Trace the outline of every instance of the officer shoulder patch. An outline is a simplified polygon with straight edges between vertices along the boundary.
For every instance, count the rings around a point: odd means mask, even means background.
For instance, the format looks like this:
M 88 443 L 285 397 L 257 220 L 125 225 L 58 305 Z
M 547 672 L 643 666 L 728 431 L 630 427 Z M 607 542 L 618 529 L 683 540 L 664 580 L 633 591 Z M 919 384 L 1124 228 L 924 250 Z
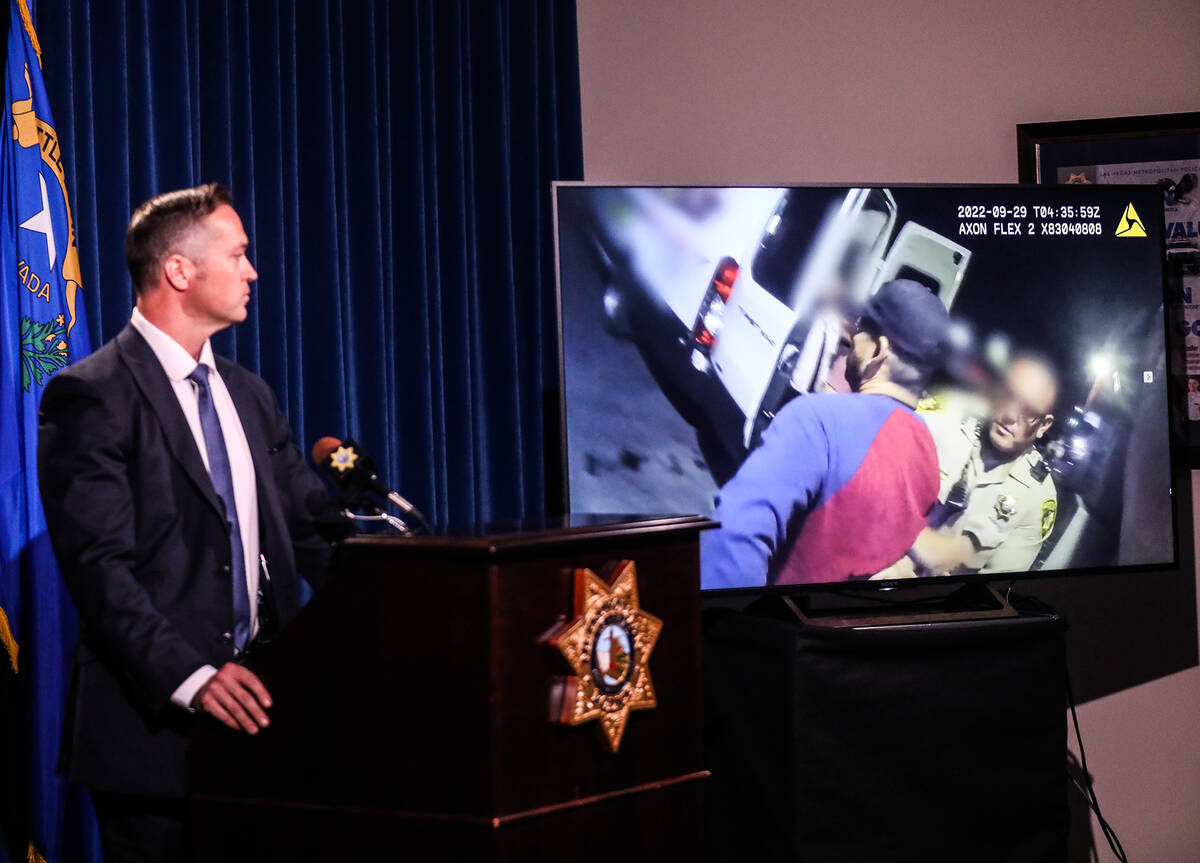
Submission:
M 946 407 L 944 398 L 940 396 L 927 394 L 920 399 L 916 408 L 917 413 L 924 414 L 942 412 Z
M 1057 503 L 1055 498 L 1044 500 L 1041 506 L 1041 539 L 1044 541 L 1052 531 L 1056 522 Z

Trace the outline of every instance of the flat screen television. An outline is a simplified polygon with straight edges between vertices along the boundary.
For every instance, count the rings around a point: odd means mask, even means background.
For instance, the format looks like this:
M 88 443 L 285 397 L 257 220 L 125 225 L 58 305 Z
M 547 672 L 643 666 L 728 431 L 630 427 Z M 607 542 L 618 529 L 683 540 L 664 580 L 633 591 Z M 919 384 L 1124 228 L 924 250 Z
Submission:
M 658 187 L 560 183 L 555 186 L 566 507 L 570 513 L 702 514 L 723 524 L 701 535 L 701 580 L 704 590 L 762 590 L 774 587 L 911 584 L 1176 566 L 1178 557 L 1179 420 L 1187 389 L 1167 346 L 1172 289 L 1164 272 L 1162 193 L 1152 187 L 953 185 L 924 186 Z M 883 298 L 912 296 L 914 283 L 936 297 L 947 318 L 936 361 L 912 362 L 902 313 L 883 357 Z M 873 391 L 862 379 L 884 366 L 916 395 L 910 400 Z

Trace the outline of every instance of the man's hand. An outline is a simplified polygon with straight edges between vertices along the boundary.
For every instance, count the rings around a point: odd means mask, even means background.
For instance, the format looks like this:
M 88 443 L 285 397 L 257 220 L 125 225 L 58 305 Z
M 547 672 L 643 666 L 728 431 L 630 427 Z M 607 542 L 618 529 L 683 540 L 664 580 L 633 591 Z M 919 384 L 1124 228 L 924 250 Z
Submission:
M 909 578 L 915 578 L 916 574 L 913 562 L 909 557 L 905 556 L 892 565 L 881 571 L 871 576 L 869 580 L 883 580 Z
M 971 560 L 978 550 L 970 534 L 941 531 L 925 527 L 919 533 L 911 552 L 927 569 L 937 574 L 947 574 Z
M 265 727 L 270 723 L 265 710 L 271 707 L 272 701 L 265 687 L 255 674 L 239 664 L 228 662 L 200 688 L 192 699 L 192 705 L 195 709 L 210 714 L 233 730 L 242 730 L 251 735 L 258 733 L 260 727 Z

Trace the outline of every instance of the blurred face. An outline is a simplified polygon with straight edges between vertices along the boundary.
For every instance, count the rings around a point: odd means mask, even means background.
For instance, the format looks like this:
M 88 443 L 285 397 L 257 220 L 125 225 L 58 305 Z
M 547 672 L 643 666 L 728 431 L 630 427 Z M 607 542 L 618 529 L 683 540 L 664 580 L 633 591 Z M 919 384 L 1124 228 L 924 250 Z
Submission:
M 845 371 L 845 378 L 852 391 L 859 392 L 865 379 L 869 378 L 876 366 L 872 366 L 872 360 L 876 358 L 879 347 L 879 343 L 871 333 L 859 329 L 854 334 L 851 340 L 851 349 L 846 358 Z
M 246 255 L 248 240 L 237 212 L 229 205 L 221 205 L 204 219 L 202 228 L 194 231 L 185 244 L 184 254 L 192 264 L 186 302 L 187 313 L 197 320 L 218 330 L 246 319 L 251 282 L 258 276 Z
M 1200 391 L 1200 381 L 1193 378 L 1188 378 L 1188 386 L 1189 392 L 1195 393 Z
M 996 399 L 989 431 L 989 440 L 993 447 L 1001 453 L 1016 455 L 1028 450 L 1050 427 L 1053 421 L 1052 409 L 1057 393 L 1057 387 L 1051 371 L 1035 360 L 1019 359 L 1009 367 Z

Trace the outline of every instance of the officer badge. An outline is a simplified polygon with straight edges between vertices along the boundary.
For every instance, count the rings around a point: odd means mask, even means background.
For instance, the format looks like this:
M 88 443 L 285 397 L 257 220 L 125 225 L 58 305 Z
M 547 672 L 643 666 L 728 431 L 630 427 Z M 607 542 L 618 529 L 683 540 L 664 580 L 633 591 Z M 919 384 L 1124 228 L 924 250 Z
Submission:
M 997 498 L 994 507 L 995 518 L 997 521 L 1008 522 L 1016 513 L 1016 501 L 1011 496 L 1004 494 L 1000 494 Z
M 1055 498 L 1044 500 L 1041 506 L 1041 539 L 1044 541 L 1052 531 L 1056 522 L 1057 503 Z
M 630 711 L 655 708 L 657 701 L 647 662 L 662 628 L 661 620 L 641 610 L 638 598 L 635 563 L 629 559 L 616 564 L 609 579 L 604 580 L 589 569 L 575 569 L 575 620 L 550 638 L 550 643 L 564 656 L 574 672 L 567 680 L 558 721 L 571 726 L 598 719 L 606 747 L 614 753 L 618 750 Z

